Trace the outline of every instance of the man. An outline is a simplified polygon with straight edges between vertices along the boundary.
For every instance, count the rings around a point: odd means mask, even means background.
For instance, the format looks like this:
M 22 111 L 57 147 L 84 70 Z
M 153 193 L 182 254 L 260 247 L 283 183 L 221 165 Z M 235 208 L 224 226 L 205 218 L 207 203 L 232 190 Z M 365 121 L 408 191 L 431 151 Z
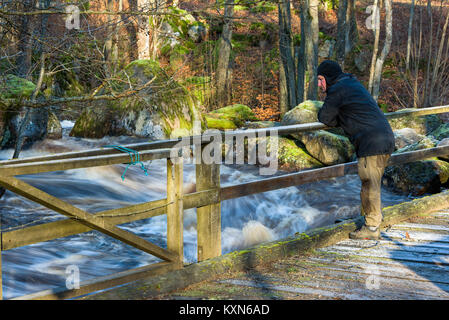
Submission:
M 365 223 L 360 229 L 350 233 L 350 239 L 378 239 L 380 235 L 380 225 L 382 221 L 381 204 L 381 179 L 389 158 L 394 149 L 395 142 L 392 130 L 387 120 L 375 101 L 369 93 L 357 79 L 351 74 L 343 73 L 338 63 L 325 59 L 318 68 L 318 84 L 321 90 L 326 92 L 326 97 L 323 105 L 318 114 L 319 121 L 331 127 L 340 126 L 348 136 L 355 148 L 358 161 L 358 173 L 362 183 L 360 195 L 362 213 L 365 217 Z

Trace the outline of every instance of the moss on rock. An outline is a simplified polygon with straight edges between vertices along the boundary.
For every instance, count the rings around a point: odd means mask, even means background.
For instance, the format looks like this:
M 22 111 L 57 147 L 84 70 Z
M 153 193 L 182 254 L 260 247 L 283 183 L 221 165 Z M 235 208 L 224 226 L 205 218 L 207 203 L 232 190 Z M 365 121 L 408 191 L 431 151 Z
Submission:
M 258 138 L 258 147 L 266 145 L 267 154 L 271 154 L 272 151 L 275 151 L 278 161 L 279 169 L 287 171 L 298 171 L 306 169 L 314 168 L 318 168 L 323 166 L 323 164 L 311 156 L 303 149 L 296 144 L 293 140 L 283 137 L 269 137 L 265 138 Z M 276 142 L 277 144 L 277 151 L 272 149 L 276 149 Z
M 10 74 L 3 77 L 5 78 L 0 79 L 0 99 L 10 99 L 29 98 L 33 93 L 36 87 L 34 83 L 25 79 Z
M 354 148 L 349 139 L 343 136 L 322 130 L 311 132 L 307 132 L 299 135 L 300 140 L 304 145 L 309 154 L 321 162 L 326 165 L 333 165 L 350 161 L 353 157 L 355 152 Z
M 415 129 L 417 133 L 421 134 L 426 135 L 430 133 L 439 127 L 442 123 L 441 119 L 436 115 L 429 115 L 421 116 L 408 115 L 398 118 L 388 120 L 393 130 L 396 130 L 406 128 L 411 128 Z M 407 110 L 417 110 L 412 108 L 403 109 L 400 111 Z
M 443 124 L 442 124 L 437 128 L 429 134 L 431 136 L 440 141 L 446 138 L 449 138 L 449 123 L 445 123 Z
M 120 99 L 109 102 L 104 106 L 88 111 L 79 118 L 80 124 L 76 123 L 70 135 L 84 137 L 93 135 L 97 137 L 102 134 L 117 135 L 134 135 L 142 137 L 147 137 L 154 140 L 169 138 L 174 130 L 184 129 L 193 135 L 194 122 L 198 121 L 203 128 L 203 120 L 198 108 L 198 100 L 182 85 L 173 80 L 157 62 L 152 60 L 136 60 L 127 65 L 120 75 L 123 79 L 114 83 L 114 90 L 118 93 L 129 90 L 129 82 L 133 88 L 146 86 L 136 94 Z M 90 115 L 93 119 L 87 119 Z M 92 122 L 102 123 L 98 125 Z
M 237 129 L 237 125 L 231 120 L 218 118 L 219 117 L 214 117 L 206 114 L 205 118 L 207 125 L 209 129 L 215 129 L 222 130 Z
M 322 106 L 324 102 L 318 101 L 308 100 L 303 102 L 291 110 L 285 113 L 280 124 L 284 126 L 289 125 L 300 124 L 314 122 L 318 122 L 318 118 L 317 116 L 318 112 Z
M 446 186 L 449 178 L 449 163 L 434 158 L 430 159 L 386 167 L 383 184 L 394 191 L 415 196 L 420 196 L 424 194 L 435 193 L 440 192 L 441 187 Z

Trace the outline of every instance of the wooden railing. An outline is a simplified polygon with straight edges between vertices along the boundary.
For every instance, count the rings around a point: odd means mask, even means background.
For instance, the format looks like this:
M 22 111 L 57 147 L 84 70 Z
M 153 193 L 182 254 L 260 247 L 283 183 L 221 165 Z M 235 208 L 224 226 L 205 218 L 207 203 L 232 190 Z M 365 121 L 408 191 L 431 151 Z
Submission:
M 197 242 L 198 262 L 207 259 L 221 255 L 221 201 L 346 175 L 357 172 L 357 161 L 322 168 L 290 173 L 249 182 L 224 187 L 220 187 L 220 164 L 196 163 L 196 192 L 183 195 L 183 164 L 181 150 L 175 149 L 181 139 L 176 139 L 127 145 L 126 147 L 138 151 L 141 161 L 160 159 L 167 159 L 167 198 L 91 214 L 30 185 L 15 177 L 19 175 L 128 163 L 130 156 L 113 149 L 97 149 L 4 161 L 0 161 L 0 185 L 9 190 L 68 217 L 68 219 L 26 227 L 16 230 L 1 233 L 0 242 L 0 274 L 1 276 L 1 252 L 15 248 L 90 231 L 96 230 L 161 259 L 162 262 L 104 277 L 82 282 L 79 289 L 53 289 L 20 297 L 24 299 L 57 299 L 73 297 L 125 283 L 144 277 L 155 275 L 183 267 L 183 210 L 197 207 Z M 162 248 L 116 226 L 118 225 L 157 216 L 167 213 L 167 249 Z M 327 128 L 324 124 L 318 122 L 305 124 L 260 129 L 227 131 L 226 136 L 243 137 L 253 134 L 274 132 L 281 135 Z M 395 165 L 449 154 L 449 146 L 445 146 L 392 155 L 387 165 Z M 402 111 L 386 114 L 389 119 L 410 115 L 416 116 L 449 112 L 449 105 L 423 109 Z M 190 141 L 199 141 L 202 150 L 210 141 L 210 135 L 195 136 Z M 0 298 L 2 297 L 2 285 L 0 276 Z

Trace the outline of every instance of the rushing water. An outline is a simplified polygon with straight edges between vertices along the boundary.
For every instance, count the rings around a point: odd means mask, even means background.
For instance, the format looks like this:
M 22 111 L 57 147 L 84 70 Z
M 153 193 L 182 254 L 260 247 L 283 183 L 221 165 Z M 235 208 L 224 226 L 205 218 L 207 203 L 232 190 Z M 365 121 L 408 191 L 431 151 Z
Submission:
M 261 242 L 284 238 L 309 229 L 330 224 L 336 220 L 350 218 L 359 214 L 360 204 L 359 198 L 360 182 L 357 175 L 349 175 L 340 178 L 243 197 L 222 202 L 222 249 L 224 253 L 254 245 Z M 68 266 L 79 267 L 81 281 L 153 263 L 161 260 L 96 231 L 76 235 L 14 249 L 2 252 L 3 290 L 5 299 L 55 287 L 65 286 Z M 145 162 L 148 172 L 147 177 L 139 166 L 131 166 L 127 171 L 123 182 L 121 177 L 126 165 L 118 165 L 21 176 L 22 180 L 91 213 L 159 199 L 166 197 L 166 160 Z M 66 218 L 58 214 L 11 192 L 7 191 L 0 201 L 1 229 L 5 232 L 19 228 Z M 146 140 L 127 137 L 120 137 L 97 139 L 83 139 L 67 137 L 67 132 L 73 124 L 64 121 L 65 134 L 62 140 L 46 140 L 21 153 L 21 157 L 26 157 L 87 149 L 113 144 L 122 145 Z M 125 224 L 120 227 L 161 246 L 166 248 L 166 216 L 161 216 Z M 249 165 L 231 166 L 221 165 L 221 182 L 222 186 L 260 179 L 258 168 Z M 196 209 L 185 210 L 184 227 L 185 262 L 196 262 Z M 184 181 L 186 189 L 192 188 L 195 180 L 195 165 L 186 163 L 184 169 Z M 383 206 L 392 205 L 410 199 L 382 190 Z M 0 151 L 0 160 L 12 157 L 13 150 Z

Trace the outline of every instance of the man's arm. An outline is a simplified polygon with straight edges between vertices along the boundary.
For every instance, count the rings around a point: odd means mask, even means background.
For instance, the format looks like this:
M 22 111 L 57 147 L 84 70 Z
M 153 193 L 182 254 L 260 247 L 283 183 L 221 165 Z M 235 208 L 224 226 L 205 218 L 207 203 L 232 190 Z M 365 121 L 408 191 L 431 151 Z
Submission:
M 323 123 L 330 127 L 335 127 L 339 125 L 337 117 L 339 109 L 341 102 L 341 98 L 340 91 L 335 88 L 330 88 L 325 99 L 324 103 L 322 107 L 318 113 L 318 120 Z

